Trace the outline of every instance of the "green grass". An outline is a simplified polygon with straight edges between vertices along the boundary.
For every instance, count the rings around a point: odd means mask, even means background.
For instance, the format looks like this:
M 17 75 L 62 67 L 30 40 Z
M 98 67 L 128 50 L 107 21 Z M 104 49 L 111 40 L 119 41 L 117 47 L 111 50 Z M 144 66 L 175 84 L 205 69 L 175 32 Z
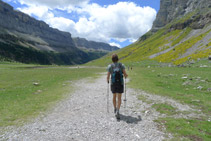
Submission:
M 72 92 L 73 92 L 73 87 L 70 85 L 77 80 L 83 78 L 92 77 L 96 77 L 97 73 L 105 70 L 101 68 L 85 68 L 71 69 L 67 67 L 49 66 L 40 66 L 30 65 L 16 64 L 2 63 L 0 66 L 0 116 L 0 126 L 19 125 L 23 121 L 25 121 L 31 118 L 36 116 L 45 111 L 59 100 L 63 98 Z M 39 83 L 38 87 L 34 85 L 35 82 Z
M 136 66 L 138 67 L 133 67 L 133 71 L 129 71 L 129 75 L 131 79 L 130 86 L 134 88 L 141 89 L 150 93 L 152 93 L 170 97 L 171 98 L 175 99 L 183 103 L 193 105 L 200 109 L 207 114 L 211 112 L 211 97 L 210 92 L 207 91 L 208 87 L 209 89 L 211 85 L 210 75 L 211 77 L 211 68 L 200 68 L 196 67 L 188 68 L 166 67 L 152 67 L 148 68 L 144 67 L 140 67 Z M 187 75 L 187 79 L 183 79 L 181 78 Z M 200 85 L 203 89 L 197 89 Z M 195 101 L 198 100 L 198 102 Z
M 188 28 L 185 29 L 179 37 L 174 40 L 173 39 L 172 46 L 173 46 L 177 44 L 189 34 L 192 29 L 188 27 Z
M 153 108 L 157 109 L 155 110 L 163 114 L 170 115 L 168 116 L 176 114 L 176 108 L 175 108 L 168 104 L 164 103 L 161 103 L 157 104 L 153 104 L 152 107 Z
M 140 100 L 143 102 L 150 104 L 154 101 L 148 99 L 147 97 L 143 95 L 139 95 L 138 98 Z
M 182 137 L 184 141 L 186 138 L 187 140 L 198 141 L 210 141 L 211 137 L 211 122 L 203 120 L 204 119 L 184 119 L 166 118 L 162 118 L 158 120 L 157 121 L 157 122 L 163 125 L 165 125 L 167 131 L 173 133 L 176 139 L 177 137 L 180 141 Z

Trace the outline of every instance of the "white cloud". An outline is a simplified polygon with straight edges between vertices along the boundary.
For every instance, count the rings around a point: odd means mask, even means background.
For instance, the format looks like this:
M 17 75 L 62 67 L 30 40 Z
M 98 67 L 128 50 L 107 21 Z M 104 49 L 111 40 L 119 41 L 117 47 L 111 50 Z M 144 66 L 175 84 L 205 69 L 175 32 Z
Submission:
M 30 15 L 34 15 L 40 18 L 48 15 L 45 14 L 51 15 L 51 18 L 53 16 L 52 13 L 48 12 L 49 8 L 48 10 L 48 7 L 44 6 L 38 6 L 40 7 L 33 5 L 31 6 L 22 8 L 18 8 L 18 10 L 19 10 Z M 46 17 L 46 19 L 48 18 L 50 17 Z
M 108 43 L 112 46 L 116 46 L 120 48 L 121 47 L 120 44 L 113 42 L 112 43 Z
M 72 32 L 76 33 L 77 31 L 75 29 L 75 22 L 69 19 L 62 17 L 55 17 L 55 15 L 51 12 L 50 12 L 48 7 L 44 6 L 40 6 L 30 5 L 32 6 L 21 8 L 19 8 L 17 9 L 27 14 L 32 16 L 33 15 L 37 16 L 40 19 L 38 20 L 42 20 L 44 21 L 51 26 L 55 28 L 59 28 L 58 29 L 63 31 L 67 31 L 67 29 Z
M 85 38 L 89 40 L 99 41 L 104 42 L 109 42 L 111 38 L 121 42 L 128 40 L 132 42 L 136 41 L 138 38 L 151 29 L 154 20 L 156 16 L 156 10 L 150 7 L 141 7 L 132 2 L 120 2 L 114 5 L 102 6 L 94 3 L 90 4 L 86 3 L 90 0 L 81 0 L 80 2 L 77 0 L 26 0 L 19 0 L 26 4 L 29 3 L 27 8 L 20 8 L 18 9 L 30 15 L 34 14 L 41 20 L 46 21 L 51 27 L 57 28 L 61 30 L 70 32 L 73 36 L 77 36 Z M 75 22 L 73 20 L 62 17 L 57 17 L 51 12 L 57 4 L 58 6 L 56 7 L 67 12 L 71 15 L 72 10 L 77 13 L 79 17 L 79 20 Z M 82 4 L 79 6 L 75 7 L 76 4 Z M 43 4 L 36 5 L 41 2 Z
M 153 9 L 149 7 L 140 7 L 131 2 L 120 2 L 114 5 L 110 5 L 106 7 L 102 7 L 96 4 L 88 5 L 82 9 L 77 10 L 82 13 L 85 12 L 89 14 L 90 16 L 87 20 L 87 21 L 82 23 L 76 23 L 76 25 L 79 24 L 78 26 L 84 26 L 87 28 L 91 27 L 90 33 L 91 35 L 91 32 L 95 32 L 95 38 L 100 37 L 99 35 L 103 34 L 106 38 L 113 38 L 120 41 L 124 41 L 128 39 L 133 40 L 135 40 L 148 31 L 151 27 L 154 20 L 156 16 L 156 11 Z M 87 34 L 87 30 L 77 30 L 82 36 L 85 31 Z M 94 27 L 94 29 L 92 25 L 96 25 Z
M 48 19 L 45 21 L 51 25 L 53 25 L 54 28 L 57 28 L 63 31 L 66 31 L 67 28 L 72 31 L 77 32 L 73 30 L 75 30 L 75 24 L 73 20 L 72 22 L 72 20 L 61 17 L 53 17 Z

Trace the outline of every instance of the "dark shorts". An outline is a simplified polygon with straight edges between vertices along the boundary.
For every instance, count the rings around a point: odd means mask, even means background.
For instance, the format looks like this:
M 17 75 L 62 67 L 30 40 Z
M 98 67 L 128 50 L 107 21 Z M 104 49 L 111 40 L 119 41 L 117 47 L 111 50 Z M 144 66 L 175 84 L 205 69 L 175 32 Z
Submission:
M 123 85 L 118 84 L 118 85 L 113 84 L 112 86 L 111 84 L 111 89 L 112 93 L 123 93 L 124 89 Z

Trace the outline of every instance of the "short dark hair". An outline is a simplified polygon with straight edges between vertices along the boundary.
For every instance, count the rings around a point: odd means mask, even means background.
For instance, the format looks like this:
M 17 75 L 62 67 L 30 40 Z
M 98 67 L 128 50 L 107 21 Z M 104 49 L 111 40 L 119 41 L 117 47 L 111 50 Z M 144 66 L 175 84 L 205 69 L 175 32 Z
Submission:
M 113 54 L 112 56 L 112 60 L 114 63 L 118 62 L 119 59 L 118 58 L 117 54 Z

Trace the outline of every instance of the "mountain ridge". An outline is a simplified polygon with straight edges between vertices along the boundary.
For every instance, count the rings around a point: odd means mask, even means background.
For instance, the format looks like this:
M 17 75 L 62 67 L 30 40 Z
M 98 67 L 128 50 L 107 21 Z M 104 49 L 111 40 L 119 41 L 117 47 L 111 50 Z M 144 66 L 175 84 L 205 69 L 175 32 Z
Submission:
M 119 49 L 118 47 L 114 46 L 112 46 L 108 44 L 101 42 L 89 41 L 86 39 L 85 38 L 73 37 L 73 42 L 74 40 L 75 46 L 77 46 L 79 48 L 94 51 L 92 50 L 103 51 L 114 51 Z M 108 50 L 103 49 L 105 48 Z
M 73 40 L 71 33 L 67 32 L 60 31 L 57 29 L 51 27 L 43 21 L 39 21 L 32 17 L 19 11 L 13 9 L 13 7 L 6 3 L 0 0 L 0 42 L 6 46 L 11 46 L 11 47 L 16 45 L 20 47 L 24 47 L 28 49 L 33 49 L 32 52 L 38 52 L 44 55 L 47 54 L 51 54 L 49 60 L 50 65 L 53 57 L 55 53 L 60 56 L 64 55 L 65 57 L 60 57 L 60 61 L 62 61 L 62 64 L 71 64 L 84 63 L 89 61 L 100 57 L 113 50 L 120 49 L 114 46 L 111 46 L 105 43 L 98 43 L 92 44 L 92 40 L 85 43 L 92 45 L 86 46 L 82 46 L 88 49 L 85 51 L 80 49 Z M 21 61 L 17 57 L 10 57 L 17 54 L 12 54 L 5 47 L 0 47 L 0 58 L 7 58 L 8 60 L 12 60 L 16 58 L 15 61 Z M 101 50 L 96 50 L 97 46 L 101 46 Z M 61 58 L 65 58 L 70 61 L 66 63 L 66 61 Z M 82 38 L 78 38 L 79 42 L 84 40 Z M 22 59 L 20 59 L 24 62 L 31 63 Z M 81 54 L 79 58 L 78 58 L 76 54 Z M 95 56 L 96 57 L 91 57 L 91 54 Z M 22 49 L 22 51 L 26 51 L 26 49 Z M 59 63 L 55 61 L 51 63 Z M 79 60 L 70 58 L 75 58 L 73 56 Z M 107 46 L 102 46 L 105 44 Z M 24 54 L 24 52 L 21 53 Z

